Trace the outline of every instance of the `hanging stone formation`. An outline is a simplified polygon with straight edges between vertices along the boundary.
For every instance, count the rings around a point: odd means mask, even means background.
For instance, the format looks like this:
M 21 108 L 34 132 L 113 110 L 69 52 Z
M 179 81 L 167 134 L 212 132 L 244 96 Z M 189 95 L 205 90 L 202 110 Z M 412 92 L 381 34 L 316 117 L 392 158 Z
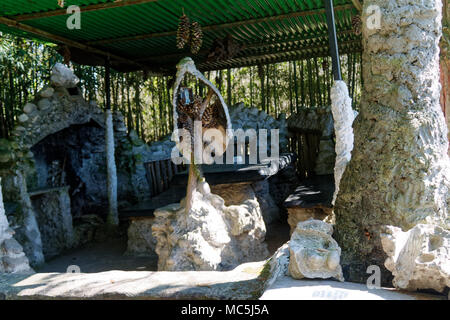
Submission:
M 191 58 L 183 58 L 177 66 L 177 76 L 175 81 L 173 102 L 175 131 L 172 138 L 185 159 L 190 160 L 188 184 L 186 197 L 179 203 L 172 204 L 154 211 L 155 221 L 152 227 L 152 232 L 157 241 L 156 250 L 159 257 L 158 264 L 158 271 L 219 270 L 229 270 L 245 262 L 264 260 L 269 253 L 264 242 L 266 230 L 259 205 L 256 199 L 247 199 L 240 205 L 226 206 L 223 198 L 212 193 L 198 166 L 194 161 L 198 159 L 194 155 L 194 146 L 203 144 L 202 137 L 204 131 L 211 128 L 216 129 L 218 134 L 222 136 L 224 149 L 214 149 L 215 157 L 224 152 L 231 137 L 231 123 L 227 107 L 219 91 L 196 68 Z M 179 86 L 187 73 L 191 74 L 198 80 L 202 81 L 208 88 L 207 96 L 203 98 L 193 95 L 192 89 Z M 179 134 L 181 129 L 193 134 L 193 139 Z M 202 128 L 199 130 L 194 128 L 194 120 L 200 120 Z M 204 147 L 208 147 L 208 141 Z

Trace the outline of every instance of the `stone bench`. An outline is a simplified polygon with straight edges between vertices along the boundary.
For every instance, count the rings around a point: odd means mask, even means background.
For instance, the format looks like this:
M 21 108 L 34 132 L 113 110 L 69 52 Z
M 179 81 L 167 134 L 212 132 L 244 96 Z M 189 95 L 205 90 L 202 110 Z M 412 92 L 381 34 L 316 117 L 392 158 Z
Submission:
M 291 235 L 298 222 L 307 220 L 311 218 L 320 220 L 324 219 L 332 213 L 332 204 L 331 204 L 334 191 L 334 175 L 317 175 L 315 176 L 304 180 L 284 202 L 284 206 L 287 210 L 288 214 L 288 222 L 290 226 L 290 231 Z

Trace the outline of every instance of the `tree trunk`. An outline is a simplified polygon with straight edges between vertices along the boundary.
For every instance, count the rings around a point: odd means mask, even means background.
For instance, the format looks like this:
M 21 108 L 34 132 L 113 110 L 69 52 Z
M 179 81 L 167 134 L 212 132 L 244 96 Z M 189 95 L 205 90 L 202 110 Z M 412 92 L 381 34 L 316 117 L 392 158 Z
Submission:
M 264 81 L 264 68 L 262 65 L 258 65 L 258 74 L 260 79 L 261 85 L 261 110 L 265 110 L 265 98 Z
M 342 248 L 342 264 L 348 267 L 349 275 L 345 280 L 365 282 L 367 278 L 366 269 L 369 264 L 383 267 L 386 257 L 381 245 L 380 236 L 385 225 L 394 225 L 406 231 L 419 223 L 432 222 L 448 228 L 448 212 L 450 204 L 450 162 L 447 153 L 448 143 L 444 117 L 439 102 L 439 52 L 438 43 L 441 33 L 441 0 L 411 0 L 407 9 L 404 3 L 365 0 L 362 18 L 363 24 L 363 76 L 364 84 L 360 112 L 353 125 L 355 140 L 352 156 L 343 176 L 335 207 L 336 229 L 335 238 Z M 382 16 L 380 28 L 368 28 L 366 8 L 371 5 L 381 7 Z M 383 283 L 387 284 L 388 278 L 382 278 Z M 390 272 L 382 272 L 383 277 Z
M 228 106 L 231 106 L 232 104 L 232 96 L 231 79 L 231 70 L 229 67 L 227 70 L 227 102 Z

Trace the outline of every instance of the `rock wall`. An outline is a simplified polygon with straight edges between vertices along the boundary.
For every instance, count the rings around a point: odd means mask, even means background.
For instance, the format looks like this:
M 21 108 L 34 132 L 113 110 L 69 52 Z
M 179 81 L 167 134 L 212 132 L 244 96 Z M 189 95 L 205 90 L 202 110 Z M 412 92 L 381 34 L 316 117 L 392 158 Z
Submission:
M 0 186 L 0 273 L 6 272 L 11 273 L 33 272 L 29 265 L 29 262 L 23 251 L 22 246 L 13 238 L 14 232 L 10 227 L 6 216 L 3 201 L 1 185 Z
M 288 152 L 288 136 L 286 116 L 284 113 L 281 113 L 277 120 L 263 111 L 250 106 L 246 107 L 242 102 L 229 107 L 230 116 L 233 130 L 241 129 L 245 130 L 250 129 L 268 129 L 268 141 L 270 141 L 270 129 L 279 129 L 279 152 Z
M 446 123 L 439 102 L 439 50 L 438 43 L 441 32 L 442 1 L 438 0 L 427 1 L 415 0 L 406 1 L 366 0 L 364 4 L 363 25 L 363 71 L 364 85 L 360 112 L 353 125 L 355 139 L 352 157 L 341 180 L 340 191 L 335 204 L 336 226 L 335 238 L 343 250 L 343 264 L 351 276 L 350 280 L 363 281 L 367 278 L 366 267 L 373 264 L 382 266 L 386 257 L 381 245 L 380 232 L 383 225 L 394 225 L 406 231 L 420 223 L 434 223 L 448 229 L 448 214 L 450 203 L 450 162 L 447 154 L 448 144 Z M 367 7 L 372 5 L 379 6 L 381 14 L 381 28 L 369 28 Z M 390 275 L 385 269 L 382 275 Z
M 40 91 L 23 109 L 23 113 L 18 117 L 19 123 L 14 130 L 10 141 L 4 139 L 0 140 L 0 175 L 4 178 L 2 183 L 6 201 L 15 205 L 8 218 L 17 231 L 16 238 L 22 244 L 32 266 L 43 262 L 42 243 L 35 212 L 30 200 L 28 190 L 52 186 L 49 181 L 59 180 L 57 186 L 69 184 L 71 188 L 70 194 L 74 196 L 72 206 L 72 215 L 77 216 L 84 213 L 102 214 L 102 209 L 107 207 L 105 140 L 105 113 L 95 102 L 89 102 L 84 99 L 77 85 L 78 80 L 71 70 L 60 64 L 56 64 L 52 71 L 51 83 Z M 117 112 L 113 116 L 116 164 L 118 169 L 118 189 L 119 205 L 150 198 L 150 192 L 143 163 L 154 158 L 151 147 L 146 145 L 132 130 L 128 136 L 123 116 Z M 70 179 L 65 171 L 67 179 L 48 177 L 53 165 L 58 166 L 59 161 L 59 166 L 72 171 Z M 67 155 L 67 161 L 43 156 L 43 152 L 55 157 Z M 80 212 L 84 204 L 77 201 L 87 202 L 90 212 Z M 53 213 L 56 218 L 61 213 L 55 209 Z
M 31 199 L 42 240 L 43 249 L 43 253 L 46 260 L 54 257 L 60 254 L 65 250 L 71 248 L 74 244 L 74 233 L 73 229 L 69 191 L 69 186 L 60 188 L 40 194 L 32 195 Z

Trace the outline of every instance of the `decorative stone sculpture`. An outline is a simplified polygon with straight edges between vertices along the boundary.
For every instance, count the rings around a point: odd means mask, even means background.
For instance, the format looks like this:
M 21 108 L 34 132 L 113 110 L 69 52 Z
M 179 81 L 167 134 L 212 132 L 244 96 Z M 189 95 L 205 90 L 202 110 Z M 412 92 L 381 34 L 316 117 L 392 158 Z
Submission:
M 436 225 L 426 224 L 418 224 L 407 232 L 403 232 L 400 228 L 392 226 L 387 226 L 385 232 L 381 234 L 381 242 L 384 250 L 388 257 L 385 262 L 385 267 L 394 275 L 393 285 L 400 289 L 412 290 L 423 289 L 433 289 L 439 292 L 443 292 L 446 287 L 450 287 L 450 231 L 444 229 Z
M 222 134 L 221 141 L 225 148 L 215 151 L 216 156 L 224 152 L 231 137 L 231 123 L 227 107 L 217 88 L 204 77 L 196 68 L 191 58 L 184 58 L 179 62 L 174 88 L 173 106 L 174 110 L 174 129 L 173 139 L 177 144 L 178 149 L 189 162 L 189 173 L 186 196 L 181 202 L 158 209 L 154 212 L 155 218 L 152 228 L 153 236 L 157 239 L 156 251 L 159 257 L 157 270 L 229 270 L 242 263 L 266 259 L 268 252 L 264 239 L 266 230 L 257 199 L 245 199 L 242 204 L 226 206 L 224 199 L 211 193 L 210 187 L 203 177 L 197 165 L 203 156 L 198 157 L 198 144 L 204 143 L 202 129 L 215 128 Z M 194 96 L 189 88 L 180 88 L 182 81 L 187 72 L 201 81 L 209 88 L 206 98 Z M 181 131 L 187 132 L 190 136 L 179 133 Z M 214 94 L 216 99 L 213 103 Z
M 320 220 L 308 220 L 303 222 L 299 222 L 291 237 L 289 244 L 290 255 L 289 268 L 289 273 L 294 279 L 311 278 L 329 278 L 334 277 L 340 281 L 344 281 L 342 270 L 340 263 L 340 256 L 341 250 L 336 241 L 331 236 L 333 232 L 333 226 Z
M 269 255 L 264 240 L 266 229 L 257 200 L 247 200 L 240 205 L 225 206 L 224 200 L 220 197 L 211 193 L 209 186 L 206 182 L 200 182 L 192 195 L 192 204 L 188 213 L 186 210 L 186 199 L 182 200 L 180 204 L 172 204 L 155 211 L 155 218 L 152 228 L 153 235 L 157 241 L 156 251 L 159 257 L 158 264 L 158 270 L 178 271 L 197 270 L 229 270 L 242 263 L 263 260 Z
M 0 273 L 5 272 L 12 273 L 33 272 L 29 265 L 29 262 L 23 251 L 22 247 L 13 237 L 14 232 L 9 226 L 5 213 L 2 196 L 1 187 L 0 183 Z

